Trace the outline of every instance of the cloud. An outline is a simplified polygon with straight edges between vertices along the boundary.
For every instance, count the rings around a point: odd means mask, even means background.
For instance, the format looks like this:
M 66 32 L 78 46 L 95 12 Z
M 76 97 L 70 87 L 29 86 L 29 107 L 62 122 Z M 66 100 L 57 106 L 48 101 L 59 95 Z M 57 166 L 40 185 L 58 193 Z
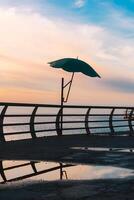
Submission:
M 86 1 L 84 0 L 75 0 L 74 2 L 74 6 L 78 8 L 80 8 L 84 6 L 85 6 Z
M 30 100 L 36 101 L 35 95 L 38 90 L 38 100 L 42 101 L 43 99 L 42 95 L 46 92 L 46 95 L 50 90 L 54 95 L 53 102 L 59 101 L 55 99 L 55 93 L 57 90 L 57 97 L 59 97 L 60 88 L 60 80 L 63 75 L 67 81 L 70 77 L 70 74 L 63 71 L 50 68 L 47 64 L 47 62 L 64 57 L 75 57 L 79 56 L 79 58 L 84 60 L 93 66 L 97 72 L 101 75 L 102 79 L 99 82 L 95 79 L 89 79 L 85 76 L 78 74 L 75 79 L 70 99 L 75 102 L 78 101 L 78 95 L 81 102 L 100 103 L 105 101 L 104 97 L 107 96 L 107 102 L 114 101 L 114 97 L 117 102 L 116 96 L 117 94 L 113 89 L 117 90 L 116 87 L 120 82 L 113 86 L 114 83 L 105 82 L 105 85 L 109 85 L 109 87 L 103 88 L 103 80 L 113 77 L 125 80 L 129 77 L 131 79 L 133 78 L 134 68 L 133 69 L 134 61 L 133 53 L 134 49 L 134 38 L 125 38 L 121 35 L 117 35 L 105 27 L 89 23 L 68 21 L 63 18 L 50 17 L 47 15 L 42 15 L 38 12 L 32 11 L 27 12 L 28 8 L 22 10 L 19 8 L 0 8 L 0 23 L 2 28 L 0 30 L 0 65 L 1 75 L 0 84 L 3 89 L 4 87 L 11 88 L 15 88 L 11 94 L 12 95 L 19 99 L 19 93 L 17 92 L 20 88 L 22 92 L 21 94 L 26 100 L 24 89 L 28 91 L 35 91 L 35 94 L 31 93 Z M 130 88 L 126 86 L 124 91 L 120 90 L 119 94 L 125 95 L 125 90 L 129 97 L 130 91 Z M 122 96 L 121 102 L 133 101 L 128 98 L 126 101 Z M 10 97 L 4 92 L 5 99 Z M 79 95 L 79 87 L 81 90 L 81 98 Z M 44 100 L 48 97 L 44 96 Z M 91 94 L 91 89 L 93 90 Z
M 112 31 L 121 35 L 127 36 L 128 37 L 132 34 L 134 33 L 133 25 L 134 23 L 134 19 L 131 14 L 131 12 L 128 8 L 127 13 L 126 10 L 121 6 L 117 6 L 118 2 L 117 5 L 115 2 L 111 1 L 100 1 L 98 4 L 101 10 L 104 10 L 103 14 L 102 12 L 103 19 L 104 20 L 100 23 L 107 27 Z
M 115 90 L 119 92 L 127 93 L 131 93 L 134 94 L 134 82 L 133 80 L 125 79 L 124 80 L 120 78 L 116 79 L 117 78 L 111 78 L 110 80 L 110 78 L 106 80 L 102 80 L 104 81 L 102 82 L 107 88 Z

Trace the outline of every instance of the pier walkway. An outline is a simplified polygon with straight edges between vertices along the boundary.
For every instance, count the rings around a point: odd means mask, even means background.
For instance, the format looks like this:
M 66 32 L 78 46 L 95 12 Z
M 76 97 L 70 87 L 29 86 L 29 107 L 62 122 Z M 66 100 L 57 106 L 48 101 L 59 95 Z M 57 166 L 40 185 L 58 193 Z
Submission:
M 0 159 L 3 160 L 34 160 L 55 161 L 72 161 L 73 160 L 69 160 L 71 155 L 78 154 L 92 150 L 96 151 L 101 148 L 103 152 L 109 149 L 127 149 L 131 150 L 134 149 L 134 137 L 132 136 L 99 136 L 77 135 L 67 135 L 65 136 L 59 136 L 61 137 L 54 136 L 42 138 L 22 140 L 18 141 L 1 142 L 0 145 Z M 87 162 L 86 160 L 84 161 L 84 157 L 81 161 L 83 162 Z
M 134 107 L 94 106 L 80 106 L 68 105 L 62 107 L 58 105 L 32 104 L 0 103 L 0 169 L 1 183 L 5 183 L 29 178 L 58 170 L 60 179 L 63 179 L 65 174 L 67 179 L 67 174 L 65 170 L 67 167 L 71 167 L 77 164 L 85 164 L 97 166 L 109 166 L 120 167 L 134 170 L 134 161 L 133 157 L 134 143 Z M 38 165 L 40 161 L 51 162 L 56 162 L 55 165 L 48 168 L 44 167 L 40 169 Z M 104 194 L 104 188 L 110 188 L 109 195 L 111 191 L 111 178 L 105 187 L 103 178 L 101 182 L 103 190 L 103 196 Z M 121 194 L 124 192 L 124 187 L 128 183 L 126 195 L 128 198 L 128 190 L 130 193 L 130 180 L 124 183 L 122 191 L 116 193 Z M 28 167 L 30 171 L 23 174 L 15 175 L 14 170 L 18 169 L 23 172 L 25 167 Z M 122 181 L 116 183 L 116 188 L 121 187 Z M 83 187 L 79 186 L 77 191 L 83 191 Z M 131 188 L 133 192 L 133 181 L 131 179 Z M 86 191 L 93 191 L 93 187 L 91 184 L 91 188 Z M 13 174 L 13 177 L 9 177 L 9 173 Z M 115 192 L 115 181 L 113 187 Z M 96 191 L 96 187 L 94 192 L 98 191 L 98 185 Z M 11 161 L 16 161 L 17 160 L 18 164 Z M 9 167 L 6 162 L 10 162 Z M 45 188 L 39 186 L 39 192 L 41 188 Z M 114 198 L 112 192 L 112 199 L 116 199 Z M 34 187 L 34 193 L 36 187 Z M 22 192 L 24 194 L 24 188 Z
M 120 149 L 120 148 L 133 150 L 134 146 L 134 107 L 97 106 L 88 106 L 68 105 L 64 105 L 61 109 L 61 105 L 34 104 L 12 103 L 7 103 L 1 102 L 0 105 L 0 159 L 38 160 L 51 161 L 63 161 L 72 162 L 72 160 L 76 161 L 72 155 L 83 155 L 83 152 L 90 153 L 88 157 L 92 154 L 92 157 L 101 154 L 95 149 L 102 148 L 104 153 L 108 149 Z M 79 161 L 84 162 L 91 162 L 91 158 L 90 160 L 82 156 Z M 129 113 L 126 118 L 126 113 L 129 109 Z M 93 155 L 93 149 L 94 148 L 95 155 Z

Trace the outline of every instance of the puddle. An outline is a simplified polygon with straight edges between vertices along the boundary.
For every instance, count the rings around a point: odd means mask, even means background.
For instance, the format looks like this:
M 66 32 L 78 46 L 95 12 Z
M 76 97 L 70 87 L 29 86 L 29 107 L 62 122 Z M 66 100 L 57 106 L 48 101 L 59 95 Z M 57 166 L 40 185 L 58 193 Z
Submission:
M 81 165 L 73 165 L 69 163 L 61 163 L 47 162 L 27 161 L 9 161 L 3 160 L 5 161 L 0 161 L 0 183 L 2 183 L 25 180 L 27 181 L 30 180 L 41 180 L 45 181 L 56 180 L 64 179 L 75 180 L 85 180 L 102 179 L 125 178 L 133 175 L 133 170 L 126 169 L 108 166 L 101 166 Z
M 109 151 L 107 152 L 111 151 L 114 152 L 114 151 L 118 152 L 116 151 L 121 152 L 133 152 L 134 150 L 134 149 L 128 149 L 124 148 L 126 149 L 122 148 L 112 148 L 114 149 L 110 148 L 112 149 L 106 148 L 98 148 L 94 147 L 96 148 L 90 147 L 86 148 L 88 147 L 74 147 L 71 149 L 80 150 L 84 150 L 97 151 Z

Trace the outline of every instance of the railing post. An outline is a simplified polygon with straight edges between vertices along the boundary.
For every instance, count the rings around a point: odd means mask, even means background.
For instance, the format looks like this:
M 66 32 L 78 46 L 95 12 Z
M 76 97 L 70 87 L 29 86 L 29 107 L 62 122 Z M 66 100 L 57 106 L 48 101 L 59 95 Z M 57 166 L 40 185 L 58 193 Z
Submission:
M 64 78 L 62 78 L 61 87 L 61 110 L 60 115 L 61 113 L 61 119 L 60 117 L 61 121 L 61 134 L 59 135 L 62 135 L 63 129 L 63 110 L 64 96 Z
M 36 176 L 37 173 L 37 170 L 35 164 L 35 162 L 34 161 L 30 161 L 31 166 Z
M 60 164 L 60 180 L 64 179 L 63 178 L 63 170 L 62 167 L 63 169 L 63 164 L 62 163 L 58 163 Z
M 33 111 L 31 115 L 30 122 L 30 132 L 33 139 L 37 138 L 36 137 L 36 135 L 35 131 L 36 133 L 35 129 L 34 120 L 35 122 L 35 117 L 38 107 L 39 106 L 35 106 L 35 109 L 34 107 Z
M 3 125 L 5 114 L 7 110 L 8 106 L 6 105 L 5 105 L 1 112 L 0 119 L 0 141 L 6 142 L 5 141 L 4 132 Z
M 110 114 L 109 121 L 109 126 L 112 136 L 115 132 L 113 126 L 113 116 L 115 109 L 116 108 L 113 108 Z
M 90 107 L 87 111 L 86 115 L 85 116 L 85 125 L 86 133 L 89 134 L 90 134 L 90 131 L 88 123 L 89 118 L 89 114 L 91 109 Z
M 0 173 L 3 180 L 5 183 L 7 180 L 6 175 L 5 175 L 3 167 L 3 161 L 0 161 Z
M 62 78 L 61 85 L 61 103 L 60 107 L 61 105 L 59 112 L 57 113 L 56 120 L 56 131 L 58 136 L 61 136 L 63 131 L 63 110 L 64 96 L 64 78 Z
M 56 131 L 58 136 L 61 136 L 62 135 L 62 131 L 61 120 L 62 109 L 61 107 L 58 113 L 57 112 L 56 121 Z
M 133 112 L 134 110 L 132 109 L 129 115 L 128 120 L 129 127 L 130 131 L 129 135 L 132 136 L 132 132 L 134 132 L 133 125 L 132 124 L 132 120 Z

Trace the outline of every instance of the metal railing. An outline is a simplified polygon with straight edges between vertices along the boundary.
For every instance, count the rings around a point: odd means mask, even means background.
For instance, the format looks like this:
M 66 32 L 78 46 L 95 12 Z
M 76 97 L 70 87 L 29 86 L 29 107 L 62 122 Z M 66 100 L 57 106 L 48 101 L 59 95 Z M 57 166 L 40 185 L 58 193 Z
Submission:
M 67 105 L 63 105 L 63 116 L 62 114 L 60 105 L 35 104 L 13 103 L 0 103 L 0 112 L 1 110 L 0 119 L 0 141 L 18 140 L 22 139 L 42 137 L 54 135 L 59 135 L 57 136 L 68 134 L 106 134 L 113 135 L 126 134 L 133 135 L 134 131 L 134 107 L 124 107 L 102 106 L 89 106 Z M 126 119 L 125 113 L 129 108 L 129 114 Z

